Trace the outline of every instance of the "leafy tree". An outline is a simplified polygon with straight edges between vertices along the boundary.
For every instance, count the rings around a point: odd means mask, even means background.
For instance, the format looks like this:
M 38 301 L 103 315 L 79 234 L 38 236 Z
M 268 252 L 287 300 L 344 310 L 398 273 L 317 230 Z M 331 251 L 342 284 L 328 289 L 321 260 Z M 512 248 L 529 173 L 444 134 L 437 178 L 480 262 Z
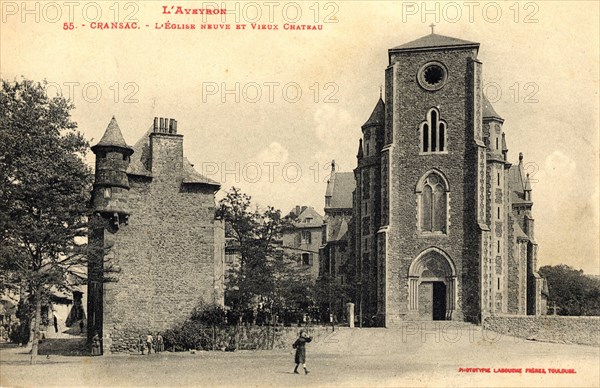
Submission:
M 567 265 L 562 264 L 554 266 L 544 266 L 540 268 L 538 272 L 547 280 L 549 294 L 548 305 L 551 310 L 556 305 L 556 314 L 561 315 L 577 316 L 584 315 L 600 315 L 600 278 L 589 276 L 584 274 L 582 270 L 577 270 Z
M 86 204 L 91 191 L 92 173 L 82 159 L 89 145 L 76 128 L 76 123 L 71 120 L 70 111 L 74 106 L 62 97 L 48 97 L 43 84 L 24 79 L 13 83 L 3 80 L 0 92 L 0 269 L 3 274 L 0 285 L 3 290 L 19 288 L 24 302 L 29 302 L 33 325 L 33 336 L 31 362 L 35 363 L 40 335 L 41 309 L 54 289 L 67 289 L 73 280 L 86 275 L 80 271 L 85 269 L 85 238 L 87 231 Z
M 322 312 L 326 313 L 323 319 L 328 320 L 329 314 L 333 314 L 339 317 L 343 316 L 345 312 L 345 302 L 351 301 L 351 287 L 346 284 L 341 284 L 339 278 L 326 274 L 318 279 L 315 286 L 315 293 L 314 297 L 316 302 L 321 308 Z
M 220 202 L 217 215 L 225 221 L 226 235 L 235 239 L 239 250 L 239 261 L 228 277 L 228 288 L 226 295 L 229 302 L 234 304 L 234 308 L 238 310 L 252 309 L 259 301 L 275 310 L 307 303 L 306 299 L 299 303 L 298 296 L 309 294 L 301 291 L 306 289 L 306 274 L 295 267 L 295 261 L 284 253 L 280 243 L 281 237 L 283 233 L 293 228 L 293 217 L 282 217 L 281 211 L 269 206 L 262 211 L 252 206 L 251 197 L 244 193 L 240 189 L 233 187 Z

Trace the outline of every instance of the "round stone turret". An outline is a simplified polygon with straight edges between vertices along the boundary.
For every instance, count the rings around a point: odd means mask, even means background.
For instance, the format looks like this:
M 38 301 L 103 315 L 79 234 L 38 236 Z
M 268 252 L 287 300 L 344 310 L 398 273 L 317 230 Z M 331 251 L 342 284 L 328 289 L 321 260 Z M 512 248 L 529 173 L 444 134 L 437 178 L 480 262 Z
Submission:
M 95 212 L 112 218 L 116 226 L 121 222 L 126 222 L 130 212 L 127 204 L 129 187 L 127 172 L 130 161 L 130 157 L 134 152 L 132 148 L 127 145 L 123 137 L 115 117 L 113 116 L 102 138 L 99 143 L 91 147 L 96 157 L 95 170 L 95 179 L 93 188 L 92 205 Z

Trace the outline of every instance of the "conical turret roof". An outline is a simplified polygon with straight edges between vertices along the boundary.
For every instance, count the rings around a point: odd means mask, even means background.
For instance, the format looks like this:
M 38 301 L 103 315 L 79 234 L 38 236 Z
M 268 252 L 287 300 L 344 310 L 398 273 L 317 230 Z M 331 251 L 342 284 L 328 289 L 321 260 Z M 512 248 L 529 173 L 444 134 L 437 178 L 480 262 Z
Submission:
M 116 118 L 113 116 L 102 138 L 97 144 L 92 147 L 92 151 L 100 147 L 115 147 L 125 149 L 133 152 L 132 148 L 128 146 L 124 139 L 121 131 L 117 122 Z
M 385 118 L 385 105 L 381 97 L 380 97 L 373 111 L 368 120 L 364 123 L 362 127 L 365 127 L 375 125 L 383 125 Z
M 503 121 L 503 119 L 495 110 L 492 105 L 486 97 L 484 94 L 482 100 L 483 104 L 483 108 L 482 117 L 485 118 L 494 118 Z

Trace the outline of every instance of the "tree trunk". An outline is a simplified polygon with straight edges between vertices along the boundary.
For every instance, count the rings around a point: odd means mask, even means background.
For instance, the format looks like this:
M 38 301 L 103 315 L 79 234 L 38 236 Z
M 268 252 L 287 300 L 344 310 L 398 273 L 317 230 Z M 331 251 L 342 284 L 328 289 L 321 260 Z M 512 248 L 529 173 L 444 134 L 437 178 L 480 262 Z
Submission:
M 40 336 L 41 308 L 41 286 L 37 285 L 34 292 L 35 292 L 34 298 L 35 300 L 35 316 L 33 330 L 33 334 L 31 354 L 31 365 L 35 364 L 37 360 L 39 344 Z

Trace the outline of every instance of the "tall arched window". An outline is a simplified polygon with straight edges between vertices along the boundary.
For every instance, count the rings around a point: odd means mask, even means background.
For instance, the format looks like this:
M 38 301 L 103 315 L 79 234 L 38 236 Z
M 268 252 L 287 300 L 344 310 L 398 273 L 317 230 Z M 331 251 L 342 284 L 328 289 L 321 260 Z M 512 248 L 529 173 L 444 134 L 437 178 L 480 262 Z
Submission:
M 421 153 L 439 153 L 447 151 L 446 146 L 447 126 L 444 120 L 441 119 L 439 111 L 435 108 L 431 108 L 428 112 L 425 120 L 420 127 L 420 148 Z
M 446 181 L 441 175 L 436 172 L 430 172 L 423 177 L 419 182 L 417 189 L 418 200 L 419 230 L 424 233 L 447 233 L 447 215 L 448 217 L 447 204 L 448 186 Z

